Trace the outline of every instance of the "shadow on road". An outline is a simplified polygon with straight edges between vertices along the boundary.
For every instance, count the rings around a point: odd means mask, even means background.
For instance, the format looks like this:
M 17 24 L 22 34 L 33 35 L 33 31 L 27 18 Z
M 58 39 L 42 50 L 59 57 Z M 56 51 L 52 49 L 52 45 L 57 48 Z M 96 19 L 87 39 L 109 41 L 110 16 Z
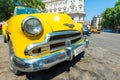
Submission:
M 80 54 L 72 60 L 70 61 L 66 61 L 59 64 L 47 70 L 40 71 L 31 73 L 26 73 L 26 80 L 49 80 L 62 73 L 66 71 L 70 72 L 68 71 L 70 71 L 70 67 L 74 66 L 76 63 L 80 61 L 82 57 L 84 57 L 85 52 L 84 54 L 84 52 Z

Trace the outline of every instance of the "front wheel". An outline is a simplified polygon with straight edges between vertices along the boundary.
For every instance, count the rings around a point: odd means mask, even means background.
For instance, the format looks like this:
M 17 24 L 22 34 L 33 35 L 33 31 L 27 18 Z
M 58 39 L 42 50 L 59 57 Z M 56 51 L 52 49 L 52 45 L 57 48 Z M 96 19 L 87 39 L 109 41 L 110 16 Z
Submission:
M 97 33 L 100 34 L 100 32 Z
M 16 69 L 15 68 L 13 61 L 14 56 L 14 52 L 13 48 L 12 43 L 11 41 L 8 42 L 9 48 L 9 67 L 10 69 L 15 75 L 19 75 L 21 72 Z
M 3 36 L 3 39 L 4 43 L 7 43 L 7 40 L 5 36 Z

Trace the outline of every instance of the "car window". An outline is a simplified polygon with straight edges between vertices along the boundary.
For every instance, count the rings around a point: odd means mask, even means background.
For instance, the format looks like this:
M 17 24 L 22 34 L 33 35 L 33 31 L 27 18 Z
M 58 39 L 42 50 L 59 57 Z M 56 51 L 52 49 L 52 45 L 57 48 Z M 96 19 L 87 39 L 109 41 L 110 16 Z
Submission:
M 16 7 L 15 10 L 15 15 L 24 14 L 29 14 L 38 13 L 38 11 L 34 9 L 25 7 Z

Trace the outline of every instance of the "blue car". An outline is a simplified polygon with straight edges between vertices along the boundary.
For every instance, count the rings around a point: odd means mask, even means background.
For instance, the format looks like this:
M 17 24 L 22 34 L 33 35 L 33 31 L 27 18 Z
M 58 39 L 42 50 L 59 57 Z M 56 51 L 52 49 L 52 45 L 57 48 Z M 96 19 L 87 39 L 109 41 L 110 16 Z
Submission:
M 113 30 L 111 29 L 104 29 L 103 32 L 113 32 Z
M 84 26 L 83 27 L 83 35 L 91 36 L 90 35 L 91 33 L 89 28 Z

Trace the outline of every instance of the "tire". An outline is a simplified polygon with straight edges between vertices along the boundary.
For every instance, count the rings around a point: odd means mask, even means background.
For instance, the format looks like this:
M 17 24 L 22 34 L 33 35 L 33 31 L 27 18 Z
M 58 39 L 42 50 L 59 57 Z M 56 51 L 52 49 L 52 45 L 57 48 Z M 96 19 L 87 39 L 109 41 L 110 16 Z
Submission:
M 4 43 L 7 43 L 7 40 L 5 36 L 3 36 Z
M 100 34 L 100 32 L 97 33 Z
M 12 72 L 16 75 L 20 75 L 22 73 L 16 69 L 15 68 L 13 61 L 14 56 L 14 52 L 13 48 L 12 43 L 11 41 L 8 42 L 9 48 L 9 67 Z

